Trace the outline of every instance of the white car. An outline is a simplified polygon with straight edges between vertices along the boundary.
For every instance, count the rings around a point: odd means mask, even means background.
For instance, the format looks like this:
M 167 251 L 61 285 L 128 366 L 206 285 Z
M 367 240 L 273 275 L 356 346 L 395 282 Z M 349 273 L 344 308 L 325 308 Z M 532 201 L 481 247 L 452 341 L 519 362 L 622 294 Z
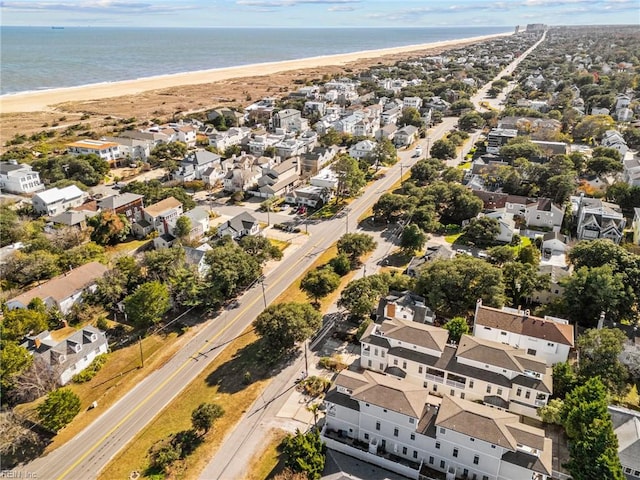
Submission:
M 420 147 L 416 147 L 413 157 L 418 157 L 422 155 L 422 148 Z

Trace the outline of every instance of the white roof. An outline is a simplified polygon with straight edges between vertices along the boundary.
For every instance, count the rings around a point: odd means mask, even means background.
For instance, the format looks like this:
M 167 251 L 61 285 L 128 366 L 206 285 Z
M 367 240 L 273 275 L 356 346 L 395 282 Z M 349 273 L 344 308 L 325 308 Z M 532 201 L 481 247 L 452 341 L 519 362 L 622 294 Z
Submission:
M 75 185 L 71 185 L 60 189 L 56 187 L 44 191 L 37 194 L 36 196 L 46 204 L 54 203 L 58 201 L 71 199 L 76 198 L 81 196 L 85 193 Z

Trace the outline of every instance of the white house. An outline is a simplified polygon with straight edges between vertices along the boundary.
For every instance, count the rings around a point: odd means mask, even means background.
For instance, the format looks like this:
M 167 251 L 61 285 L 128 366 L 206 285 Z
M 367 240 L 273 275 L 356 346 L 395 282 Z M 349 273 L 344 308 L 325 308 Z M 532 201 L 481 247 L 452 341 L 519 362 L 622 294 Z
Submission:
M 310 182 L 311 186 L 333 189 L 337 188 L 338 183 L 338 179 L 336 173 L 330 168 L 323 168 L 316 176 L 311 177 Z
M 358 142 L 348 149 L 349 155 L 354 158 L 359 159 L 366 158 L 370 156 L 375 149 L 376 145 L 375 141 L 367 140 L 363 140 Z
M 420 109 L 422 105 L 422 99 L 419 97 L 404 97 L 403 100 L 403 108 L 411 108 Z
M 394 137 L 394 143 L 396 147 L 400 147 L 407 146 L 411 145 L 417 138 L 418 128 L 412 125 L 408 125 L 396 131 Z
M 626 480 L 634 480 L 640 478 L 640 457 L 637 455 L 640 450 L 640 413 L 623 407 L 609 405 L 608 409 L 613 425 L 614 432 L 618 440 L 618 454 Z
M 190 219 L 191 229 L 188 235 L 189 240 L 194 240 L 203 237 L 209 229 L 209 212 L 203 207 L 198 206 L 180 215 L 187 218 Z M 172 224 L 172 233 L 174 232 L 177 219 Z
M 285 196 L 285 201 L 290 204 L 307 206 L 313 208 L 315 208 L 322 204 L 327 203 L 331 197 L 331 190 L 325 187 L 322 187 L 310 185 L 310 186 L 301 187 L 289 192 Z
M 572 204 L 572 210 L 575 214 L 577 222 L 577 236 L 578 240 L 590 240 L 598 238 L 607 238 L 618 244 L 622 238 L 626 220 L 618 205 L 593 198 L 588 198 L 582 195 L 569 197 Z
M 187 181 L 200 180 L 204 172 L 210 168 L 220 165 L 221 156 L 203 149 L 198 149 L 193 152 L 190 152 L 180 163 L 180 167 L 173 175 L 173 179 L 185 182 Z
M 206 243 L 195 248 L 189 247 L 184 247 L 185 255 L 185 261 L 186 263 L 195 267 L 201 276 L 205 276 L 209 269 L 209 265 L 205 262 L 206 252 L 214 249 L 207 243 Z
M 567 361 L 570 351 L 574 346 L 574 327 L 566 320 L 554 317 L 547 316 L 543 318 L 532 316 L 528 310 L 521 310 L 504 307 L 501 309 L 483 306 L 482 301 L 478 300 L 475 312 L 473 333 L 475 337 L 507 344 L 524 351 L 528 354 L 541 359 L 548 365 Z
M 604 134 L 601 142 L 601 146 L 613 148 L 619 152 L 623 158 L 629 150 L 625 140 L 620 133 L 616 130 L 607 130 Z
M 259 223 L 257 219 L 247 212 L 242 212 L 218 227 L 218 236 L 222 237 L 228 235 L 235 239 L 248 235 L 256 235 L 259 231 Z
M 86 326 L 80 330 L 76 331 L 66 338 L 59 342 L 53 339 L 49 331 L 45 331 L 36 336 L 27 336 L 22 344 L 31 354 L 43 360 L 55 373 L 61 385 L 68 383 L 73 377 L 89 366 L 96 357 L 108 352 L 108 343 L 104 332 L 92 326 Z
M 83 204 L 87 196 L 87 194 L 74 185 L 72 185 L 62 188 L 55 187 L 38 193 L 32 198 L 33 209 L 39 214 L 53 216 L 63 212 L 73 207 L 77 207 Z
M 238 145 L 247 141 L 251 135 L 251 129 L 247 127 L 234 127 L 226 131 L 213 133 L 208 136 L 209 145 L 215 147 L 218 151 L 222 152 L 231 146 Z
M 439 396 L 430 393 L 420 386 L 399 378 L 367 371 L 360 373 L 344 369 L 336 378 L 335 385 L 325 396 L 326 417 L 322 432 L 323 439 L 329 448 L 340 451 L 363 461 L 377 465 L 412 479 L 440 478 L 444 472 L 448 479 L 461 478 L 482 480 L 550 479 L 552 474 L 552 442 L 541 429 L 521 423 L 518 416 L 446 394 Z
M 44 189 L 44 185 L 40 181 L 39 173 L 33 170 L 31 166 L 24 164 L 19 164 L 14 159 L 7 162 L 0 162 L 0 190 L 11 193 L 22 194 L 26 194 L 36 192 Z
M 27 308 L 30 302 L 35 298 L 39 298 L 49 307 L 57 308 L 62 313 L 66 315 L 74 304 L 81 302 L 83 293 L 87 291 L 93 291 L 95 288 L 95 281 L 106 273 L 107 267 L 97 262 L 90 262 L 63 274 L 53 278 L 42 284 L 22 294 L 12 298 L 7 301 L 7 307 L 10 309 L 21 308 Z
M 108 162 L 114 162 L 121 156 L 119 144 L 114 142 L 98 140 L 86 139 L 70 143 L 66 145 L 69 153 L 76 155 L 80 155 L 93 154 Z
M 435 313 L 425 303 L 425 299 L 408 291 L 398 292 L 392 291 L 386 296 L 380 299 L 377 310 L 377 315 L 378 321 L 385 319 L 391 320 L 396 319 L 408 320 L 420 323 L 433 324 L 435 317 Z
M 623 179 L 630 187 L 636 186 L 640 186 L 640 158 L 633 156 L 635 157 L 623 159 Z
M 177 218 L 183 214 L 183 208 L 182 203 L 173 197 L 169 197 L 156 203 L 143 208 L 141 218 L 137 221 L 133 223 L 132 228 L 133 232 L 139 237 L 144 237 L 155 230 L 161 235 L 165 233 L 171 233 L 171 226 L 174 225 Z
M 147 139 L 140 139 L 125 137 L 103 137 L 101 140 L 118 144 L 121 158 L 125 159 L 129 162 L 140 161 L 146 162 L 155 145 L 154 141 Z
M 500 230 L 495 240 L 499 242 L 510 243 L 514 234 L 518 233 L 513 214 L 498 210 L 493 212 L 489 212 L 481 215 L 497 220 Z

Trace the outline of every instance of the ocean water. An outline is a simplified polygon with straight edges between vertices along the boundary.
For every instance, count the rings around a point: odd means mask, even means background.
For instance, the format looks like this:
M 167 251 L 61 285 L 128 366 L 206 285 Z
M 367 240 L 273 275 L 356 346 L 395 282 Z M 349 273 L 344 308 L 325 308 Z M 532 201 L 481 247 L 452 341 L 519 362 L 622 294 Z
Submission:
M 506 32 L 511 29 L 504 27 L 365 28 L 169 28 L 119 28 L 67 27 L 60 29 L 37 27 L 1 27 L 0 32 L 1 55 L 0 94 L 12 93 L 117 81 L 169 74 L 258 63 L 269 62 L 433 42 Z

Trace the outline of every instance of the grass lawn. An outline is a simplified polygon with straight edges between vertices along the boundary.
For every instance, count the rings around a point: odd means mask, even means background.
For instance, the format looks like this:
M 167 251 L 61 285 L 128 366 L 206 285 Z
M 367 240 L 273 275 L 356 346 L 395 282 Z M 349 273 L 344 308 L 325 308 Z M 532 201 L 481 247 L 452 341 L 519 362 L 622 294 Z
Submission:
M 99 416 L 153 371 L 161 367 L 193 334 L 188 333 L 178 338 L 177 334 L 172 333 L 165 335 L 155 335 L 145 338 L 142 342 L 145 365 L 144 369 L 140 369 L 140 345 L 136 343 L 124 348 L 109 353 L 107 362 L 94 378 L 90 381 L 82 384 L 72 384 L 67 385 L 81 398 L 81 411 L 71 423 L 57 434 L 47 448 L 47 452 L 52 451 L 68 441 L 85 428 Z M 100 407 L 90 410 L 86 410 L 93 401 L 97 401 Z M 30 411 L 34 404 L 25 404 L 24 408 Z
M 215 424 L 213 429 L 205 438 L 203 443 L 187 458 L 174 464 L 174 469 L 168 478 L 187 479 L 196 478 L 212 457 L 226 435 L 234 426 L 245 412 L 245 408 L 253 403 L 267 383 L 267 368 L 264 361 L 257 355 L 261 345 L 251 327 L 238 337 L 175 399 L 116 456 L 99 475 L 100 479 L 108 480 L 129 478 L 130 473 L 135 470 L 144 473 L 148 466 L 147 452 L 152 445 L 174 433 L 191 428 L 191 412 L 203 402 L 212 402 L 220 405 L 226 413 Z M 247 385 L 243 383 L 244 372 L 250 372 L 254 382 Z
M 640 407 L 640 396 L 636 385 L 634 385 L 626 396 L 620 399 L 622 403 L 624 403 L 632 407 Z
M 469 161 L 458 165 L 456 168 L 458 169 L 465 170 L 471 168 L 472 162 Z
M 292 243 L 288 242 L 272 238 L 269 238 L 270 243 L 275 246 L 282 252 Z
M 133 240 L 126 242 L 117 244 L 117 245 L 106 248 L 107 255 L 111 258 L 118 255 L 123 253 L 127 253 L 135 250 L 141 247 L 151 240 Z
M 263 450 L 253 458 L 249 467 L 245 480 L 266 480 L 276 475 L 283 467 L 279 447 L 282 441 L 285 437 L 287 433 L 282 430 L 275 429 L 270 432 Z
M 447 243 L 454 244 L 458 238 L 463 234 L 461 233 L 456 233 L 458 234 L 454 234 L 445 236 L 445 240 Z

